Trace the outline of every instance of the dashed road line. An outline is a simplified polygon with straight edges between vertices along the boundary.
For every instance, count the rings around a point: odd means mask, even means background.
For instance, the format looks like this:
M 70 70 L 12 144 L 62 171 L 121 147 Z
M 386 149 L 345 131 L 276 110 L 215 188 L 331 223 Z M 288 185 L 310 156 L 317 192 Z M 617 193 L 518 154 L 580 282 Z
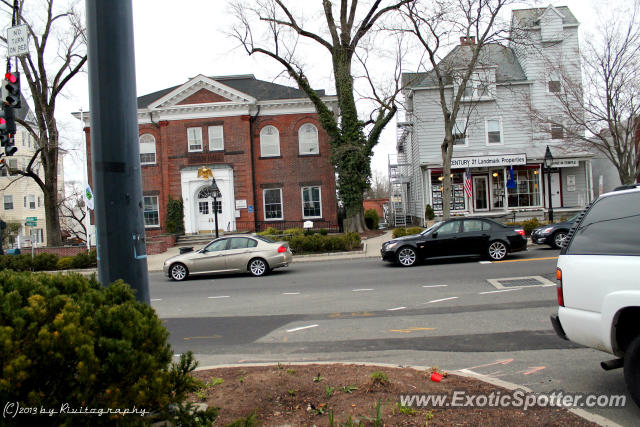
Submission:
M 401 329 L 390 330 L 390 332 L 394 332 L 409 333 L 417 331 L 423 331 L 432 330 L 436 329 L 434 328 L 412 327 L 411 328 Z
M 364 289 L 353 289 L 352 292 L 361 292 L 368 291 L 372 291 L 375 289 L 366 288 L 362 288 Z
M 479 264 L 492 264 L 492 261 L 479 261 Z
M 306 329 L 313 328 L 319 326 L 318 324 L 314 324 L 314 325 L 305 326 L 291 329 L 285 331 L 288 332 L 294 332 Z
M 426 288 L 433 288 L 444 287 L 448 287 L 448 285 L 424 285 L 421 287 Z
M 506 292 L 517 291 L 523 289 L 521 288 L 514 288 L 512 289 L 507 289 L 491 291 L 481 292 L 480 291 L 479 295 L 489 294 Z
M 401 306 L 403 307 L 399 307 L 387 309 L 387 311 L 395 311 L 405 309 L 408 307 Z
M 226 298 L 230 298 L 230 296 L 211 296 L 207 298 L 210 299 L 215 299 Z
M 158 301 L 162 301 L 162 299 L 152 299 L 149 301 L 153 302 Z
M 300 292 L 289 292 L 288 293 L 284 293 L 281 295 L 300 295 Z
M 438 299 L 426 302 L 422 304 L 428 304 L 440 302 L 456 299 L 460 298 L 456 296 L 457 297 L 452 297 L 440 299 Z

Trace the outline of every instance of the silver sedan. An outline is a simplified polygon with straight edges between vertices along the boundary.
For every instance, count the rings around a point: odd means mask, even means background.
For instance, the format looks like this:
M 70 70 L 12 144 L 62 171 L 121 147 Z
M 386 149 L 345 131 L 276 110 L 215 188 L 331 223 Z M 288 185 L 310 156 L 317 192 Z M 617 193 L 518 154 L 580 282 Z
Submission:
M 163 268 L 165 275 L 174 280 L 179 281 L 186 279 L 189 275 L 223 273 L 241 273 L 248 272 L 254 276 L 261 276 L 276 268 L 287 267 L 292 260 L 292 254 L 287 242 L 277 242 L 261 236 L 226 236 L 214 240 L 201 249 L 181 254 L 170 258 L 165 261 Z

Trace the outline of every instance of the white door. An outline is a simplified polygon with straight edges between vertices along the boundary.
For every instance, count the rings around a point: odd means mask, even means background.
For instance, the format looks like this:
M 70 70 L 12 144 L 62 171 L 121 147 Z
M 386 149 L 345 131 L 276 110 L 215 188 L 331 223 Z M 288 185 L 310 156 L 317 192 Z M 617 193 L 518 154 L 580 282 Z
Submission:
M 487 211 L 489 208 L 488 183 L 488 176 L 473 176 L 473 189 L 474 211 Z
M 217 208 L 218 214 L 218 229 L 223 231 L 222 220 L 222 202 L 221 198 L 216 198 L 215 205 L 214 204 L 214 200 L 208 188 L 204 188 L 198 193 L 198 197 L 196 203 L 196 208 L 198 219 L 198 233 L 215 233 L 215 220 L 214 209 Z
M 556 172 L 550 174 L 551 182 L 551 188 L 552 208 L 561 207 L 561 191 L 560 174 Z M 549 196 L 548 181 L 546 177 L 544 179 L 545 190 L 546 188 L 544 204 L 548 209 L 549 201 Z

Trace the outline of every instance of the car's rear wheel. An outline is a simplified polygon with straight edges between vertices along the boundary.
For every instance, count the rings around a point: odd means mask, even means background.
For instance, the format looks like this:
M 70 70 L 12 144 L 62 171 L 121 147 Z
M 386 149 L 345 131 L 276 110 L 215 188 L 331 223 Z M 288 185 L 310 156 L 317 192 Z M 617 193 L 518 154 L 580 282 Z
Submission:
M 567 233 L 564 231 L 557 231 L 553 236 L 553 246 L 558 249 L 562 248 L 565 242 L 567 237 Z
M 625 352 L 624 363 L 624 376 L 628 391 L 636 405 L 640 406 L 640 336 L 637 336 L 631 343 Z
M 188 277 L 189 273 L 187 268 L 184 264 L 178 263 L 171 265 L 169 272 L 170 278 L 176 281 L 180 281 L 184 280 Z
M 403 247 L 397 252 L 396 256 L 397 262 L 401 265 L 407 267 L 415 265 L 417 261 L 417 256 L 416 252 L 413 248 L 409 247 Z
M 494 241 L 490 243 L 487 249 L 487 254 L 490 259 L 494 261 L 498 261 L 503 259 L 507 256 L 508 249 L 505 243 L 501 241 Z
M 249 262 L 248 269 L 253 276 L 258 277 L 265 275 L 269 272 L 269 268 L 268 263 L 264 260 L 260 258 L 254 258 Z

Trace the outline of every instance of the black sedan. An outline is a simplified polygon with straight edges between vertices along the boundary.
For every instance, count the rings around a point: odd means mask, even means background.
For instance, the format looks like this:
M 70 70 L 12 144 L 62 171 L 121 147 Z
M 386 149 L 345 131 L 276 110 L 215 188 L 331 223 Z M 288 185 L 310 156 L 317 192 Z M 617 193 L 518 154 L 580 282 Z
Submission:
M 465 218 L 463 219 L 452 219 L 436 223 L 419 234 L 396 238 L 384 243 L 381 250 L 382 259 L 388 261 L 395 262 L 403 266 L 411 266 L 424 259 L 451 257 L 485 256 L 492 260 L 502 260 L 508 253 L 526 250 L 527 244 L 524 228 L 508 227 L 489 219 L 481 218 Z
M 580 213 L 578 213 L 565 221 L 536 228 L 532 231 L 531 238 L 532 242 L 536 244 L 546 244 L 557 249 L 561 249 L 565 242 L 571 227 Z

